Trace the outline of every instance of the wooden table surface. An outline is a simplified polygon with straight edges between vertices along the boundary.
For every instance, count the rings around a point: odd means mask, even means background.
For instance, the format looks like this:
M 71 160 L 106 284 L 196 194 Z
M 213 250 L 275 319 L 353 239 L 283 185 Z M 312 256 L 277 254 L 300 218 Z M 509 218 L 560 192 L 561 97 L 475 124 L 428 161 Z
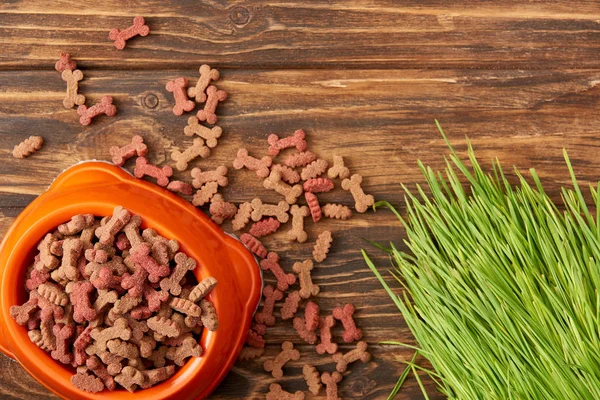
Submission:
M 80 160 L 108 158 L 108 146 L 125 144 L 136 132 L 148 139 L 152 162 L 169 162 L 170 151 L 188 146 L 191 141 L 182 134 L 187 118 L 172 115 L 172 96 L 164 90 L 166 81 L 178 76 L 197 77 L 197 68 L 204 62 L 220 69 L 223 78 L 217 84 L 231 96 L 219 110 L 224 135 L 210 158 L 195 163 L 203 169 L 230 163 L 240 146 L 264 155 L 268 133 L 288 134 L 301 127 L 307 132 L 311 150 L 330 160 L 333 153 L 345 156 L 351 170 L 364 176 L 364 190 L 402 207 L 401 181 L 411 187 L 423 180 L 416 163 L 418 158 L 439 169 L 447 150 L 432 121 L 437 118 L 464 155 L 464 135 L 469 135 L 482 161 L 497 157 L 505 166 L 536 167 L 550 194 L 558 201 L 560 186 L 569 182 L 561 151 L 567 148 L 582 182 L 596 182 L 600 161 L 597 155 L 600 119 L 600 7 L 596 1 L 532 0 L 528 2 L 499 0 L 317 1 L 119 1 L 84 2 L 4 1 L 0 8 L 0 235 L 4 234 L 18 213 L 48 186 L 57 173 Z M 329 221 L 307 226 L 311 240 L 324 228 L 332 229 L 335 239 L 330 258 L 313 274 L 323 293 L 317 299 L 324 310 L 349 301 L 357 307 L 357 323 L 362 327 L 374 357 L 372 363 L 355 365 L 341 385 L 342 398 L 385 399 L 412 353 L 409 349 L 379 346 L 379 340 L 412 341 L 409 329 L 360 256 L 363 239 L 401 242 L 404 233 L 388 211 L 364 214 L 347 221 Z M 76 112 L 63 108 L 64 84 L 53 67 L 60 50 L 70 52 L 85 75 L 80 87 L 91 103 L 110 93 L 118 108 L 117 118 L 102 117 L 85 128 L 78 124 Z M 282 385 L 289 390 L 305 389 L 300 370 L 305 361 L 331 371 L 331 363 L 299 340 L 288 321 L 268 330 L 266 356 L 274 356 L 283 340 L 292 340 L 302 351 L 302 360 L 291 363 Z M 259 362 L 238 362 L 213 398 L 263 398 L 273 378 L 263 372 Z M 0 398 L 50 398 L 54 397 L 11 360 L 0 356 Z M 243 171 L 231 171 L 232 184 L 223 192 L 228 200 L 238 203 L 258 195 L 268 202 L 280 199 Z M 144 15 L 152 34 L 129 42 L 126 51 L 118 52 L 106 37 L 111 27 L 128 27 L 134 15 Z M 267 241 L 269 248 L 286 253 L 285 268 L 310 253 L 310 243 L 291 245 L 277 235 Z M 15 144 L 35 133 L 47 139 L 43 150 L 26 160 L 16 160 L 9 154 Z M 398 399 L 422 399 L 416 380 L 410 376 Z M 431 381 L 425 381 L 432 398 L 442 398 Z M 351 198 L 334 196 L 324 197 L 351 205 Z M 371 250 L 382 267 L 388 266 L 386 258 Z

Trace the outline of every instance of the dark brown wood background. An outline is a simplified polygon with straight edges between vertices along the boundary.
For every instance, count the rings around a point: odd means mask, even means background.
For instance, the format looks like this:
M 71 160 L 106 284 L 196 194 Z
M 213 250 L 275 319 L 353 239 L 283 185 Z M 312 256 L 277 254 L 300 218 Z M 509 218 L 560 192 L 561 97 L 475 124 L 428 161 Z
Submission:
M 527 2 L 502 0 L 308 1 L 125 1 L 80 2 L 4 1 L 0 9 L 0 236 L 20 211 L 47 187 L 58 172 L 81 160 L 107 158 L 110 145 L 124 145 L 135 132 L 148 139 L 153 162 L 168 162 L 171 151 L 191 143 L 183 134 L 186 118 L 172 115 L 172 99 L 163 86 L 176 76 L 196 77 L 199 64 L 206 63 L 221 70 L 222 80 L 217 84 L 231 95 L 219 110 L 224 136 L 210 158 L 196 163 L 204 169 L 231 162 L 238 147 L 246 146 L 255 154 L 265 154 L 268 133 L 289 134 L 300 127 L 308 133 L 311 150 L 330 160 L 333 153 L 344 155 L 352 171 L 363 174 L 365 190 L 402 208 L 400 181 L 410 186 L 424 182 L 416 165 L 417 158 L 440 169 L 447 150 L 433 122 L 437 117 L 452 140 L 464 154 L 464 136 L 469 135 L 482 161 L 497 157 L 505 166 L 536 167 L 552 196 L 558 201 L 560 186 L 569 183 L 561 148 L 567 148 L 582 182 L 597 182 L 600 112 L 600 7 L 596 1 L 532 0 Z M 331 228 L 335 238 L 330 258 L 315 271 L 315 279 L 322 289 L 319 301 L 324 310 L 349 301 L 357 306 L 357 318 L 375 357 L 368 365 L 356 364 L 340 386 L 342 398 L 385 398 L 412 354 L 410 350 L 377 345 L 382 340 L 412 341 L 409 329 L 360 256 L 363 239 L 402 242 L 402 230 L 388 211 L 364 214 L 347 221 L 328 221 L 307 227 L 312 241 L 322 228 Z M 60 50 L 70 52 L 85 75 L 81 90 L 93 103 L 106 93 L 114 96 L 119 112 L 117 118 L 100 118 L 88 127 L 79 126 L 75 111 L 63 109 L 64 84 L 53 67 Z M 273 380 L 256 361 L 237 363 L 213 398 L 263 398 Z M 311 346 L 302 345 L 288 321 L 267 331 L 267 356 L 274 356 L 283 340 L 293 340 L 303 353 L 300 361 L 290 363 L 282 383 L 287 390 L 305 389 L 300 370 L 304 361 L 332 370 L 327 358 L 317 356 Z M 0 398 L 49 398 L 54 397 L 7 357 L 0 357 Z M 279 199 L 244 171 L 232 171 L 225 198 L 239 203 L 258 195 L 269 202 Z M 134 15 L 145 15 L 152 34 L 129 42 L 126 51 L 118 52 L 106 37 L 111 27 L 128 27 Z M 46 138 L 45 149 L 26 160 L 15 160 L 10 154 L 13 146 L 33 133 Z M 289 256 L 283 267 L 310 253 L 310 244 L 291 245 L 276 234 L 268 246 Z M 398 399 L 422 399 L 416 380 L 409 377 Z M 432 398 L 442 398 L 430 381 L 425 381 Z M 374 251 L 379 266 L 388 267 L 387 259 Z M 349 196 L 338 192 L 340 202 L 351 204 Z

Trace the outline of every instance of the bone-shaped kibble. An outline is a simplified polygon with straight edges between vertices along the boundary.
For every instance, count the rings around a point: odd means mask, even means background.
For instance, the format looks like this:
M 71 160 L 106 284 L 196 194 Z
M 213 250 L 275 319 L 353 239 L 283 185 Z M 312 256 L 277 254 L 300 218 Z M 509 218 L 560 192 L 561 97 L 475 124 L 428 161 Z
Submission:
M 116 376 L 114 380 L 131 393 L 139 386 L 143 385 L 144 381 L 144 376 L 141 371 L 131 366 L 127 366 L 122 369 L 121 373 Z
M 228 185 L 229 181 L 227 177 L 228 170 L 226 166 L 218 166 L 215 170 L 203 171 L 199 168 L 194 168 L 191 170 L 192 184 L 195 188 L 199 188 L 206 183 L 211 182 L 217 182 L 218 186 L 225 187 Z
M 218 141 L 217 140 L 222 134 L 222 128 L 217 126 L 210 128 L 204 126 L 199 123 L 198 118 L 193 116 L 188 119 L 188 125 L 184 129 L 184 134 L 187 136 L 191 136 L 196 135 L 202 138 L 206 141 L 206 145 L 210 148 L 216 147 Z
M 305 198 L 311 214 L 313 220 L 316 224 L 321 219 L 322 215 L 322 213 L 318 198 L 317 197 L 314 193 L 310 192 L 305 192 Z
M 309 216 L 310 214 L 309 208 L 305 206 L 292 205 L 290 212 L 292 216 L 292 228 L 287 232 L 287 236 L 288 240 L 292 241 L 296 240 L 300 243 L 304 243 L 307 240 L 308 236 L 304 229 L 304 218 Z
M 34 267 L 26 281 L 26 289 L 30 291 L 35 290 L 41 284 L 47 282 L 50 277 L 50 274 L 48 269 L 44 267 L 40 270 Z
M 213 196 L 217 193 L 219 187 L 217 182 L 208 182 L 199 189 L 194 196 L 191 203 L 195 206 L 200 207 L 204 205 L 210 201 Z
M 325 217 L 344 220 L 350 218 L 352 215 L 352 211 L 346 206 L 339 204 L 333 204 L 329 203 L 321 207 L 322 213 Z
M 238 207 L 237 212 L 234 217 L 232 223 L 232 228 L 235 230 L 239 230 L 243 229 L 250 220 L 252 212 L 252 207 L 251 203 L 245 202 Z
M 288 361 L 293 360 L 297 360 L 300 358 L 300 354 L 298 350 L 294 349 L 294 344 L 288 341 L 284 341 L 282 345 L 282 352 L 277 355 L 274 360 L 267 360 L 264 364 L 264 368 L 266 372 L 271 372 L 273 377 L 276 379 L 281 379 L 283 376 L 283 372 L 282 368 Z
M 270 172 L 269 168 L 272 164 L 272 160 L 270 156 L 265 156 L 260 159 L 255 158 L 249 155 L 248 150 L 244 148 L 240 148 L 237 153 L 236 158 L 233 162 L 233 167 L 238 170 L 245 168 L 249 170 L 254 171 L 259 178 L 265 178 L 269 176 Z
M 38 294 L 43 298 L 52 303 L 58 306 L 65 306 L 69 301 L 67 294 L 61 289 L 61 287 L 55 284 L 47 282 L 40 285 L 37 289 Z
M 293 394 L 286 391 L 282 389 L 281 385 L 277 384 L 278 383 L 274 383 L 269 386 L 270 391 L 266 394 L 266 400 L 304 400 L 305 396 L 303 392 L 297 391 Z
M 159 310 L 163 302 L 166 302 L 169 298 L 168 292 L 164 291 L 158 291 L 154 289 L 150 286 L 146 286 L 144 290 L 143 295 L 144 299 L 146 300 L 147 306 L 153 313 Z
M 334 188 L 333 182 L 328 178 L 313 178 L 304 182 L 303 187 L 304 191 L 313 193 L 328 192 Z
M 112 245 L 114 242 L 116 234 L 128 223 L 131 218 L 131 213 L 127 210 L 120 206 L 117 206 L 113 211 L 113 215 L 105 225 L 98 227 L 95 231 L 95 235 L 99 238 L 99 242 L 105 245 Z
M 71 302 L 74 308 L 73 315 L 73 319 L 78 323 L 82 323 L 85 321 L 90 321 L 96 318 L 98 312 L 92 307 L 91 300 L 91 296 L 95 289 L 91 282 L 87 281 L 79 281 L 68 284 L 67 286 Z
M 151 254 L 157 263 L 165 265 L 169 263 L 168 248 L 166 243 L 162 242 L 155 242 L 151 247 Z
M 348 179 L 344 179 L 341 185 L 343 190 L 350 191 L 355 201 L 355 210 L 360 213 L 364 213 L 368 208 L 374 204 L 374 197 L 371 195 L 366 195 L 363 190 L 361 186 L 362 180 L 362 176 L 355 174 Z
M 193 186 L 188 183 L 181 181 L 170 181 L 166 188 L 171 191 L 177 193 L 188 196 L 192 194 L 193 190 Z
M 271 171 L 270 175 L 263 182 L 263 186 L 267 189 L 271 189 L 284 196 L 286 201 L 290 204 L 296 203 L 298 197 L 302 194 L 303 190 L 302 185 L 297 185 L 291 186 L 287 184 L 282 181 L 281 173 L 277 171 Z
M 215 194 L 211 200 L 209 211 L 211 215 L 211 219 L 216 223 L 220 225 L 224 222 L 224 220 L 233 218 L 236 214 L 238 210 L 234 203 L 226 202 L 221 194 Z
M 297 184 L 300 180 L 300 174 L 293 169 L 284 165 L 278 164 L 273 164 L 271 167 L 271 171 L 278 171 L 281 175 L 281 180 L 289 184 Z
M 335 155 L 333 157 L 333 165 L 328 171 L 328 176 L 331 180 L 339 177 L 341 179 L 345 179 L 349 177 L 350 173 L 349 169 L 345 166 L 344 162 L 343 157 Z
M 13 157 L 18 158 L 25 158 L 34 153 L 42 147 L 44 139 L 40 136 L 31 136 L 17 145 L 14 146 L 12 153 Z
M 168 379 L 175 374 L 175 366 L 171 365 L 170 366 L 158 368 L 153 370 L 147 370 L 141 371 L 144 377 L 144 383 L 140 387 L 143 389 L 151 387 L 159 383 Z
M 169 240 L 160 235 L 153 229 L 148 228 L 142 232 L 142 236 L 144 240 L 152 245 L 157 241 L 161 241 L 166 243 L 169 250 L 169 258 L 172 259 L 175 255 L 179 249 L 179 243 L 173 239 Z
M 166 353 L 168 352 L 169 348 L 170 347 L 164 346 L 160 346 L 159 348 L 155 349 L 149 357 L 147 357 L 148 360 L 153 362 L 154 363 L 154 367 L 159 368 L 164 366 L 165 364 Z
M 303 318 L 297 317 L 293 319 L 293 326 L 297 333 L 299 337 L 309 344 L 315 344 L 317 340 L 317 336 L 315 332 L 310 332 L 312 331 L 307 330 L 305 322 Z
M 187 257 L 184 253 L 177 253 L 175 256 L 175 261 L 176 265 L 173 271 L 169 277 L 161 280 L 160 285 L 161 289 L 165 291 L 169 291 L 172 295 L 177 296 L 181 294 L 181 286 L 180 282 L 188 271 L 193 271 L 196 267 L 196 261 L 191 258 Z
M 138 35 L 143 36 L 147 36 L 149 33 L 149 27 L 145 23 L 144 18 L 140 16 L 136 16 L 133 20 L 133 25 L 124 30 L 116 29 L 112 29 L 109 33 L 109 39 L 114 41 L 114 46 L 119 50 L 124 49 L 126 45 L 126 41 Z
M 282 307 L 281 308 L 280 313 L 282 320 L 287 320 L 292 318 L 298 310 L 299 304 L 302 298 L 300 297 L 299 292 L 296 290 L 290 293 L 289 293 Z
M 342 376 L 339 372 L 335 371 L 332 373 L 324 372 L 321 376 L 322 383 L 326 385 L 327 400 L 342 400 L 338 396 L 338 383 L 342 381 Z
M 188 296 L 188 300 L 193 302 L 197 302 L 207 296 L 217 284 L 217 280 L 213 277 L 205 278 L 198 284 L 192 289 Z
M 137 178 L 141 178 L 147 175 L 156 179 L 157 179 L 157 184 L 164 187 L 168 185 L 170 176 L 171 177 L 173 173 L 173 169 L 169 166 L 165 166 L 161 168 L 153 165 L 149 163 L 145 157 L 138 157 L 136 160 L 136 165 L 134 171 L 134 176 Z
M 119 298 L 117 291 L 113 290 L 98 290 L 98 296 L 95 302 L 93 307 L 97 313 L 103 313 L 110 305 L 115 303 Z
M 271 234 L 277 231 L 281 224 L 276 218 L 271 217 L 269 218 L 263 219 L 259 221 L 254 223 L 251 227 L 249 231 L 250 234 L 257 238 Z
M 81 125 L 86 126 L 90 124 L 93 118 L 101 114 L 104 114 L 110 117 L 114 117 L 116 115 L 117 111 L 116 107 L 112 104 L 114 99 L 110 96 L 102 96 L 100 103 L 98 103 L 89 108 L 83 104 L 78 106 L 77 113 L 80 117 L 79 121 Z
M 139 297 L 135 297 L 128 293 L 120 298 L 115 302 L 113 307 L 111 311 L 115 314 L 120 315 L 124 314 L 128 312 L 138 305 L 143 300 Z
M 64 240 L 62 248 L 63 254 L 62 263 L 58 270 L 62 274 L 69 280 L 72 281 L 78 278 L 79 274 L 77 267 L 77 261 L 82 254 L 83 248 L 83 243 L 80 239 L 68 238 Z
M 280 139 L 277 134 L 270 134 L 267 139 L 269 146 L 269 155 L 274 156 L 278 155 L 280 151 L 291 147 L 295 147 L 300 152 L 305 151 L 307 147 L 307 143 L 305 139 L 306 133 L 302 130 L 296 130 L 292 136 L 285 137 Z
M 188 164 L 195 159 L 199 157 L 204 159 L 210 155 L 210 149 L 204 145 L 204 139 L 200 138 L 195 138 L 191 146 L 186 149 L 182 152 L 178 150 L 173 151 L 171 154 L 171 159 L 176 162 L 175 167 L 180 171 L 184 171 L 188 168 Z
M 201 308 L 196 304 L 190 300 L 174 297 L 168 304 L 175 310 L 186 315 L 194 317 L 200 317 L 201 313 Z
M 9 311 L 12 318 L 20 325 L 26 325 L 29 320 L 30 320 L 31 314 L 35 312 L 38 308 L 38 298 L 30 295 L 30 296 L 27 302 L 21 305 L 15 305 L 11 306 Z
M 258 348 L 254 348 L 246 346 L 244 346 L 238 358 L 239 361 L 246 361 L 255 359 L 261 357 L 264 353 L 264 349 Z
M 147 335 L 143 335 L 141 339 L 136 339 L 132 338 L 130 341 L 135 344 L 139 347 L 139 352 L 141 357 L 146 358 L 150 356 L 155 348 L 157 342 L 151 337 Z
M 105 387 L 111 391 L 115 389 L 116 385 L 113 377 L 109 373 L 107 368 L 100 360 L 97 356 L 93 356 L 88 358 L 86 362 L 86 367 L 94 373 L 103 382 Z
M 313 248 L 313 257 L 316 262 L 323 262 L 326 258 L 332 243 L 332 236 L 331 232 L 326 230 L 321 233 L 318 237 Z
M 315 395 L 318 395 L 322 387 L 321 381 L 319 373 L 315 367 L 309 364 L 305 364 L 303 367 L 303 376 L 306 382 L 310 392 Z
M 45 349 L 46 348 L 53 350 L 56 348 L 56 339 L 53 332 L 54 321 L 52 319 L 52 312 L 44 310 L 42 312 L 42 318 L 40 326 L 40 329 Z
M 309 164 L 317 159 L 317 155 L 309 151 L 305 151 L 303 152 L 299 152 L 291 154 L 285 159 L 284 164 L 291 168 L 303 167 Z
M 168 276 L 170 273 L 170 269 L 168 265 L 160 265 L 149 255 L 151 250 L 150 246 L 146 243 L 141 243 L 136 249 L 130 256 L 131 260 L 137 265 L 141 265 L 148 273 L 148 280 L 153 283 L 157 283 L 164 277 Z
M 67 53 L 61 51 L 60 54 L 59 59 L 55 64 L 55 70 L 61 73 L 65 70 L 69 70 L 72 71 L 76 69 L 77 65 L 75 61 L 71 60 L 71 56 Z
M 316 352 L 319 354 L 323 354 L 327 352 L 329 354 L 333 354 L 337 352 L 338 346 L 337 344 L 332 342 L 332 334 L 331 330 L 335 325 L 335 320 L 332 315 L 325 317 L 321 317 L 319 326 L 320 330 L 320 336 L 321 342 L 316 347 Z
M 132 136 L 131 143 L 130 143 L 120 148 L 116 146 L 111 147 L 109 151 L 112 158 L 112 162 L 116 165 L 120 166 L 124 165 L 125 161 L 137 154 L 138 157 L 146 156 L 148 149 L 146 144 L 144 144 L 143 137 L 139 135 Z
M 79 214 L 74 216 L 73 216 L 69 222 L 59 225 L 57 229 L 59 233 L 66 236 L 70 235 L 74 235 L 84 230 L 82 229 L 88 228 L 94 225 L 95 218 L 93 214 Z
M 71 376 L 70 380 L 71 384 L 81 390 L 91 393 L 95 393 L 100 392 L 106 388 L 100 379 L 88 373 L 78 373 Z
M 252 252 L 258 256 L 258 257 L 263 258 L 267 256 L 267 251 L 263 244 L 256 238 L 250 234 L 245 233 L 240 236 L 240 239 L 245 246 L 249 248 Z
M 206 90 L 207 99 L 204 106 L 204 109 L 198 111 L 197 116 L 198 120 L 205 121 L 210 124 L 215 124 L 218 120 L 218 116 L 214 113 L 219 103 L 224 101 L 228 98 L 227 92 L 222 90 L 218 90 L 216 86 L 210 85 Z
M 363 335 L 361 330 L 356 327 L 353 317 L 355 310 L 354 306 L 351 304 L 345 304 L 343 308 L 341 307 L 336 307 L 333 311 L 333 317 L 338 320 L 341 321 L 344 328 L 343 340 L 348 343 L 349 343 L 355 340 L 360 340 Z
M 368 346 L 365 341 L 361 341 L 357 343 L 356 349 L 350 351 L 345 354 L 337 353 L 332 356 L 333 361 L 337 363 L 336 368 L 337 372 L 344 373 L 348 369 L 348 365 L 359 360 L 365 363 L 371 359 L 371 355 L 366 351 Z
M 305 166 L 301 172 L 301 176 L 302 180 L 306 180 L 315 178 L 322 174 L 327 170 L 328 164 L 326 160 L 318 159 Z
M 98 279 L 101 270 L 105 268 L 109 270 L 114 274 L 121 275 L 127 271 L 127 267 L 123 263 L 122 257 L 116 256 L 110 261 L 103 263 L 89 262 L 85 267 L 85 275 L 89 277 L 89 280 L 93 282 Z
M 107 342 L 107 347 L 112 354 L 125 358 L 129 359 L 133 359 L 139 357 L 139 348 L 134 344 L 125 342 L 119 339 L 112 339 Z
M 302 262 L 296 262 L 293 266 L 293 270 L 297 273 L 299 277 L 300 287 L 300 296 L 305 299 L 309 298 L 311 296 L 316 296 L 320 292 L 320 288 L 312 282 L 311 272 L 313 268 L 313 264 L 312 260 L 307 260 Z
M 133 215 L 129 221 L 122 229 L 126 236 L 129 242 L 131 250 L 130 252 L 135 252 L 138 246 L 145 243 L 139 232 L 142 221 L 141 217 L 137 215 Z
M 262 311 L 255 314 L 255 320 L 259 323 L 263 323 L 268 326 L 272 326 L 275 325 L 275 317 L 273 313 L 275 302 L 283 299 L 283 294 L 279 289 L 275 289 L 270 285 L 266 285 L 263 291 L 264 301 Z
M 149 328 L 163 336 L 172 337 L 178 337 L 181 333 L 181 327 L 176 323 L 170 319 L 158 316 L 148 318 L 147 323 Z
M 122 370 L 123 367 L 121 363 L 123 361 L 123 357 L 113 354 L 108 351 L 103 351 L 96 355 L 102 362 L 106 367 L 107 372 L 112 376 L 119 374 Z
M 170 81 L 166 85 L 166 91 L 173 93 L 175 101 L 175 105 L 173 108 L 173 113 L 178 116 L 183 114 L 183 112 L 188 112 L 194 109 L 195 105 L 193 101 L 188 99 L 187 92 L 188 80 L 184 77 L 180 77 Z
M 79 87 L 77 83 L 83 79 L 83 74 L 80 70 L 76 70 L 72 71 L 66 68 L 61 74 L 62 80 L 67 83 L 66 96 L 63 101 L 63 106 L 68 109 L 72 108 L 76 105 L 81 105 L 85 103 L 85 96 L 78 93 Z
M 296 281 L 296 277 L 293 273 L 286 274 L 283 270 L 279 263 L 280 258 L 276 252 L 270 252 L 265 259 L 263 259 L 260 263 L 261 268 L 266 271 L 268 270 L 273 273 L 277 280 L 277 287 L 280 291 L 285 292 L 289 286 L 293 285 Z
M 290 207 L 288 203 L 284 201 L 280 201 L 277 205 L 269 204 L 264 204 L 261 199 L 256 198 L 251 201 L 252 208 L 253 210 L 251 215 L 252 221 L 258 221 L 265 216 L 273 216 L 277 218 L 281 223 L 285 223 L 289 220 L 289 216 L 288 211 Z
M 175 347 L 170 348 L 167 352 L 166 357 L 171 360 L 173 360 L 176 365 L 180 366 L 184 365 L 187 358 L 192 357 L 197 357 L 201 356 L 202 352 L 202 347 L 198 344 L 194 338 L 189 338 L 184 340 L 181 346 Z
M 220 72 L 216 69 L 211 69 L 210 65 L 205 64 L 199 68 L 199 72 L 200 76 L 197 83 L 195 87 L 190 87 L 187 92 L 187 93 L 190 98 L 194 98 L 196 102 L 201 103 L 205 102 L 208 99 L 205 92 L 211 81 L 217 81 L 220 77 Z
M 50 249 L 52 245 L 57 239 L 55 235 L 48 233 L 42 240 L 38 245 L 37 249 L 40 251 L 40 262 L 36 264 L 36 269 L 41 270 L 42 268 L 46 268 L 52 270 L 59 266 L 59 260 L 52 254 Z
M 90 333 L 91 337 L 95 340 L 94 344 L 88 347 L 86 351 L 89 355 L 98 353 L 100 351 L 105 351 L 107 347 L 107 341 L 114 339 L 129 340 L 131 337 L 131 330 L 128 326 L 126 318 L 117 318 L 112 327 L 101 329 L 95 328 Z

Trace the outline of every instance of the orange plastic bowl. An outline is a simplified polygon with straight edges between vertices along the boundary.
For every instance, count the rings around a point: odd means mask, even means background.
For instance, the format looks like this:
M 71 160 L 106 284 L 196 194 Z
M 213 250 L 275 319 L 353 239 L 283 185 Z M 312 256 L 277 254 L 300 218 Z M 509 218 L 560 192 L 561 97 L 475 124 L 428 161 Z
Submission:
M 0 245 L 0 350 L 20 363 L 32 376 L 54 393 L 68 399 L 195 399 L 207 397 L 226 375 L 239 355 L 261 296 L 262 276 L 255 259 L 242 243 L 226 234 L 205 215 L 186 201 L 151 183 L 136 179 L 122 169 L 103 162 L 85 162 L 66 170 L 53 182 L 49 189 L 30 204 L 13 223 Z M 216 332 L 204 331 L 200 343 L 204 351 L 201 357 L 191 359 L 170 379 L 151 388 L 132 393 L 122 390 L 92 394 L 79 390 L 69 382 L 74 369 L 57 362 L 29 340 L 26 329 L 15 322 L 9 315 L 11 305 L 22 304 L 26 299 L 24 284 L 26 268 L 32 263 L 37 244 L 45 234 L 78 213 L 90 213 L 100 216 L 111 215 L 113 207 L 121 205 L 143 218 L 143 228 L 151 227 L 164 237 L 178 239 L 182 250 L 199 263 L 194 273 L 199 281 L 208 276 L 214 276 L 219 282 L 209 297 L 214 303 L 221 324 Z

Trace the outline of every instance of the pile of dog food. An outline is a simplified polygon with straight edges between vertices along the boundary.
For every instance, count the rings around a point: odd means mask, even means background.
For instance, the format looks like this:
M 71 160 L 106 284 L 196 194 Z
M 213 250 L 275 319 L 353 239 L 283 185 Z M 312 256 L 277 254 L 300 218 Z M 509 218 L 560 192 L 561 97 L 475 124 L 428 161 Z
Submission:
M 218 105 L 227 99 L 228 94 L 213 84 L 221 78 L 218 70 L 202 64 L 196 85 L 188 88 L 188 78 L 179 77 L 168 82 L 165 89 L 173 94 L 174 102 L 173 113 L 178 116 L 194 110 L 196 103 L 204 104 L 202 109 L 188 119 L 183 135 L 194 138 L 191 145 L 183 151 L 172 151 L 173 166 L 153 166 L 146 157 L 148 150 L 141 135 L 132 136 L 130 143 L 122 147 L 111 147 L 109 152 L 114 164 L 124 166 L 129 158 L 136 157 L 133 173 L 137 178 L 150 178 L 159 185 L 182 195 L 193 195 L 192 203 L 206 211 L 217 225 L 231 219 L 231 227 L 249 249 L 261 259 L 260 266 L 274 277 L 266 276 L 266 280 L 274 283 L 264 286 L 262 308 L 255 314 L 255 320 L 239 359 L 243 362 L 263 358 L 266 332 L 279 321 L 290 320 L 299 337 L 336 365 L 336 372 L 320 372 L 312 365 L 304 364 L 303 373 L 309 391 L 316 395 L 326 386 L 327 399 L 338 399 L 337 388 L 350 364 L 357 361 L 368 362 L 370 358 L 362 332 L 354 322 L 355 307 L 351 304 L 341 304 L 329 312 L 321 310 L 316 300 L 321 290 L 313 281 L 311 273 L 329 254 L 334 236 L 331 231 L 323 230 L 314 240 L 312 259 L 297 260 L 289 273 L 282 268 L 281 261 L 286 255 L 268 251 L 269 237 L 290 221 L 285 237 L 291 242 L 305 243 L 310 238 L 304 227 L 307 217 L 317 224 L 322 218 L 349 219 L 353 213 L 349 207 L 335 203 L 321 204 L 318 194 L 335 190 L 336 183 L 353 197 L 355 212 L 364 213 L 374 202 L 373 196 L 363 193 L 361 175 L 350 173 L 341 155 L 332 155 L 331 163 L 309 150 L 305 132 L 300 129 L 285 138 L 272 133 L 266 137 L 265 155 L 253 156 L 243 147 L 231 158 L 234 169 L 252 171 L 265 188 L 276 191 L 283 199 L 276 204 L 265 203 L 259 198 L 251 198 L 238 205 L 225 200 L 219 189 L 229 185 L 228 166 L 222 165 L 210 169 L 190 168 L 195 160 L 208 158 L 223 134 L 216 112 Z M 147 327 L 142 337 L 155 336 L 168 342 L 149 353 L 153 360 L 157 351 L 177 365 L 198 349 L 191 346 L 197 324 L 199 319 L 183 310 L 195 309 L 198 299 L 202 310 L 206 307 L 200 297 L 190 296 L 189 289 L 169 295 L 168 290 L 157 291 L 158 275 L 150 275 L 156 280 L 146 284 L 149 294 L 141 291 L 142 299 L 156 298 L 154 310 L 142 315 Z M 83 103 L 84 99 L 78 97 L 76 65 L 68 54 L 62 53 L 57 66 L 67 84 L 66 106 Z M 291 360 L 299 360 L 301 355 L 291 342 L 283 342 L 281 354 L 263 362 L 264 370 L 277 379 L 284 377 L 284 366 Z M 132 373 L 138 360 L 124 362 L 127 376 L 126 388 L 159 382 L 158 377 L 146 378 L 143 368 L 133 382 Z M 108 318 L 111 323 L 116 315 L 124 315 L 122 325 L 138 320 L 130 314 L 149 304 L 148 300 L 143 304 L 123 305 Z M 266 399 L 303 399 L 304 392 L 288 393 L 279 384 L 273 383 Z M 338 321 L 345 328 L 341 339 L 346 343 L 357 342 L 356 347 L 343 355 L 340 351 L 331 331 Z M 15 157 L 26 157 L 41 146 L 41 138 L 32 138 L 15 147 Z M 146 260 L 154 259 L 153 249 L 142 245 L 123 258 L 125 265 L 128 257 L 142 257 Z M 172 179 L 173 167 L 180 171 L 190 170 L 190 182 Z M 155 322 L 181 328 L 176 336 L 170 337 Z M 90 381 L 101 376 L 88 366 L 79 379 Z M 164 366 L 154 363 L 161 369 L 160 378 L 164 379 L 175 370 L 173 365 Z M 133 37 L 144 25 L 143 18 L 137 16 L 131 31 Z M 80 123 L 86 123 L 97 114 L 81 111 Z M 103 358 L 90 363 L 108 368 Z M 118 340 L 126 346 L 129 339 L 117 337 L 106 341 Z M 282 302 L 279 316 L 274 312 L 276 304 Z M 209 327 L 203 320 L 206 314 L 202 311 L 199 324 Z M 125 41 L 114 44 L 119 49 L 125 48 Z M 118 274 L 105 272 L 103 276 L 115 278 Z M 186 340 L 185 352 L 176 353 Z M 177 275 L 189 287 L 190 281 Z M 200 287 L 213 288 L 202 281 Z M 91 348 L 99 347 L 106 351 L 102 343 Z M 187 337 L 179 340 L 185 330 Z M 303 309 L 303 316 L 296 315 Z M 119 35 L 111 33 L 111 39 Z M 118 246 L 120 235 L 115 239 Z

